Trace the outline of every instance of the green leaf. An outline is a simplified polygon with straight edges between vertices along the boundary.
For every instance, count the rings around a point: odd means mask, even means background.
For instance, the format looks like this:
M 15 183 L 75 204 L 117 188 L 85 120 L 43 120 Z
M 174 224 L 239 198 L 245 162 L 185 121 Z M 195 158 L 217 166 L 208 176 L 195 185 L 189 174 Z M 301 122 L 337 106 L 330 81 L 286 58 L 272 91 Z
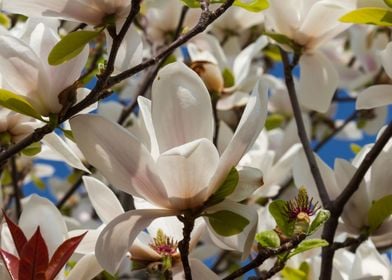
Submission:
M 300 46 L 291 39 L 285 35 L 283 34 L 276 33 L 270 32 L 263 32 L 263 34 L 269 37 L 275 41 L 279 44 L 285 45 L 290 47 L 291 49 L 295 51 L 299 51 L 301 48 Z
M 366 8 L 361 8 L 348 13 L 341 17 L 340 20 L 341 22 L 361 24 L 369 24 L 381 26 L 392 26 L 392 12 L 387 9 L 375 7 L 368 7 Z
M 280 239 L 278 235 L 275 231 L 271 230 L 266 230 L 268 231 L 261 232 L 256 235 L 255 239 L 261 246 L 266 247 L 270 247 L 275 248 L 280 246 Z
M 330 212 L 327 210 L 322 209 L 320 210 L 319 210 L 315 218 L 312 222 L 310 226 L 307 234 L 310 235 L 317 231 L 321 225 L 322 226 L 330 217 Z
M 374 202 L 370 209 L 368 213 L 368 221 L 370 228 L 370 232 L 372 232 L 378 228 L 384 221 L 386 219 L 392 215 L 392 195 L 388 195 Z
M 41 152 L 41 143 L 39 142 L 35 142 L 30 145 L 22 150 L 22 153 L 27 156 L 31 157 L 36 155 Z
M 293 256 L 306 251 L 316 248 L 327 246 L 329 245 L 327 241 L 320 239 L 308 239 L 310 240 L 305 240 L 300 243 L 289 255 L 288 258 L 294 257 Z
M 4 13 L 0 13 L 0 24 L 4 26 L 4 27 L 8 29 L 8 27 L 9 29 L 11 25 L 11 21 L 9 17 L 5 14 Z
M 275 220 L 278 226 L 282 231 L 285 235 L 290 236 L 293 234 L 295 224 L 294 221 L 289 221 L 289 220 L 285 212 L 286 206 L 286 202 L 283 200 L 274 200 L 269 206 L 269 211 Z
M 86 31 L 78 31 L 70 33 L 61 39 L 54 47 L 49 54 L 48 61 L 50 65 L 59 65 L 75 57 L 82 52 L 84 48 L 88 43 L 99 35 L 103 30 L 95 31 Z
M 230 171 L 225 180 L 215 193 L 206 201 L 205 205 L 207 206 L 211 206 L 217 204 L 221 202 L 228 196 L 233 193 L 238 184 L 239 179 L 239 175 L 237 170 L 236 170 L 234 166 Z
M 66 137 L 70 140 L 74 142 L 75 142 L 73 134 L 74 133 L 70 130 L 62 129 L 63 132 L 65 137 Z
M 351 144 L 350 147 L 351 151 L 355 154 L 357 154 L 361 151 L 362 147 L 360 145 L 356 144 Z
M 282 271 L 281 274 L 284 280 L 308 280 L 308 275 L 303 271 L 286 266 Z
M 200 6 L 200 2 L 197 0 L 182 0 L 180 1 L 184 3 L 183 4 L 191 8 L 199 8 Z
M 36 119 L 42 120 L 41 116 L 26 99 L 22 96 L 14 93 L 10 91 L 4 89 L 0 89 L 0 106 L 2 106 L 16 112 L 32 117 Z
M 2 185 L 10 185 L 12 182 L 12 177 L 10 171 L 8 169 L 4 169 L 1 174 L 0 183 Z
M 33 182 L 40 190 L 44 190 L 46 187 L 46 186 L 42 179 L 33 174 L 32 173 L 31 178 Z
M 251 12 L 259 12 L 268 8 L 269 6 L 269 2 L 266 0 L 256 0 L 250 1 L 247 3 L 243 1 L 239 0 L 236 0 L 233 5 L 236 6 L 241 7 Z M 222 0 L 221 2 L 223 2 Z
M 214 213 L 208 214 L 204 214 L 204 216 L 208 217 L 210 225 L 211 225 L 215 232 L 222 236 L 228 237 L 234 235 L 241 233 L 244 229 L 249 223 L 249 220 L 240 215 L 230 211 L 226 210 L 222 210 Z
M 230 70 L 231 69 L 225 68 L 223 71 L 222 75 L 224 80 L 224 87 L 226 88 L 231 87 L 235 85 L 235 78 L 233 74 Z
M 285 120 L 285 118 L 283 115 L 279 114 L 272 114 L 268 116 L 265 123 L 265 127 L 268 131 L 277 128 L 279 128 Z
M 392 8 L 392 0 L 384 0 L 384 2 L 388 7 Z

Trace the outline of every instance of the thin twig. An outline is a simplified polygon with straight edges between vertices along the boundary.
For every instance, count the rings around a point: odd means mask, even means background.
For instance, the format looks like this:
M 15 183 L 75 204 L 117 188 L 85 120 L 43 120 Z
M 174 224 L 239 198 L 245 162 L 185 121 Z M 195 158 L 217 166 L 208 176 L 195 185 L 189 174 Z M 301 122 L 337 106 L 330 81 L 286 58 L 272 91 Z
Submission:
M 304 149 L 306 157 L 308 161 L 310 168 L 312 174 L 315 182 L 322 202 L 325 208 L 330 202 L 330 199 L 325 185 L 323 180 L 312 149 L 310 145 L 308 137 L 306 133 L 305 127 L 301 112 L 300 106 L 298 101 L 295 87 L 293 78 L 292 71 L 296 64 L 290 64 L 289 60 L 288 55 L 284 50 L 280 48 L 280 51 L 283 62 L 284 68 L 285 80 L 296 123 L 297 127 L 298 134 Z M 299 61 L 295 55 L 293 62 Z
M 20 191 L 19 186 L 19 176 L 16 164 L 16 159 L 17 158 L 13 157 L 11 159 L 11 172 L 13 191 L 13 195 L 15 200 L 15 204 L 16 214 L 18 220 L 22 212 L 21 199 Z
M 63 207 L 68 200 L 78 189 L 82 183 L 83 182 L 82 177 L 81 175 L 78 179 L 64 195 L 58 202 L 56 205 L 57 208 L 60 209 Z

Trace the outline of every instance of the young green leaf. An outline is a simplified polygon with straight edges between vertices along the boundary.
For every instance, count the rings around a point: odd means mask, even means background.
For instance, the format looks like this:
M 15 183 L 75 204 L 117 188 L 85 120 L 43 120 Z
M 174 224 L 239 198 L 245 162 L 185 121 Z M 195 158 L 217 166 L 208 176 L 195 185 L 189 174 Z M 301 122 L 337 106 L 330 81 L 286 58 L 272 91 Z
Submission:
M 82 30 L 84 31 L 78 31 L 70 33 L 61 39 L 54 47 L 51 51 L 48 57 L 48 61 L 50 65 L 59 65 L 75 57 L 82 52 L 84 48 L 89 42 L 97 37 L 103 30 L 95 31 L 88 31 Z
M 290 236 L 293 234 L 295 224 L 294 221 L 289 221 L 289 220 L 285 212 L 286 206 L 286 202 L 282 200 L 274 200 L 269 206 L 269 211 L 270 213 L 273 217 L 278 226 L 283 232 L 285 235 Z
M 391 215 L 392 215 L 392 195 L 388 195 L 374 202 L 370 209 L 368 213 L 368 221 L 370 228 L 370 232 L 372 232 L 378 228 L 384 221 L 386 219 Z
M 235 85 L 235 78 L 233 74 L 230 70 L 231 69 L 225 68 L 223 71 L 222 75 L 224 80 L 224 87 L 227 88 L 231 87 Z
M 267 230 L 259 233 L 256 235 L 255 239 L 261 246 L 266 247 L 270 247 L 275 248 L 280 246 L 280 239 L 278 235 L 275 231 L 271 230 Z
M 310 235 L 311 235 L 318 230 L 320 226 L 321 226 L 328 220 L 330 216 L 330 212 L 328 210 L 320 209 L 317 214 L 315 218 L 312 222 L 310 226 L 307 234 Z
M 228 237 L 234 235 L 241 233 L 244 229 L 249 223 L 249 220 L 240 215 L 230 211 L 226 210 L 222 210 L 214 213 L 204 215 L 208 217 L 210 225 L 211 225 L 215 232 L 222 236 Z
M 215 193 L 209 198 L 205 204 L 205 205 L 210 206 L 215 205 L 221 202 L 228 196 L 233 193 L 238 184 L 239 179 L 239 175 L 237 170 L 236 170 L 234 166 L 230 171 L 225 180 Z
M 33 143 L 24 149 L 22 151 L 23 154 L 27 156 L 32 157 L 36 155 L 41 152 L 42 147 L 40 142 L 36 142 L 34 143 Z
M 36 119 L 42 120 L 42 117 L 24 97 L 7 90 L 3 89 L 0 89 L 0 106 L 2 106 L 16 112 L 32 117 Z
M 273 129 L 278 128 L 282 125 L 285 120 L 285 118 L 283 115 L 279 114 L 272 114 L 268 116 L 265 123 L 265 127 L 268 131 Z
M 392 0 L 384 0 L 384 2 L 388 7 L 392 8 Z
M 361 8 L 348 13 L 341 17 L 339 21 L 343 22 L 361 24 L 369 24 L 381 26 L 392 26 L 392 12 L 387 9 L 375 7 L 368 7 L 366 8 Z
M 300 270 L 301 269 L 295 269 L 288 266 L 287 266 L 282 270 L 281 274 L 284 280 L 308 280 L 308 276 L 305 272 Z
M 246 2 L 242 0 L 236 0 L 233 5 L 236 6 L 241 7 L 251 12 L 259 12 L 268 8 L 269 6 L 269 2 L 266 0 L 254 0 Z
M 329 245 L 327 241 L 320 239 L 308 239 L 310 240 L 305 240 L 300 243 L 289 255 L 288 258 L 294 257 L 293 256 L 306 251 L 316 248 L 327 246 Z

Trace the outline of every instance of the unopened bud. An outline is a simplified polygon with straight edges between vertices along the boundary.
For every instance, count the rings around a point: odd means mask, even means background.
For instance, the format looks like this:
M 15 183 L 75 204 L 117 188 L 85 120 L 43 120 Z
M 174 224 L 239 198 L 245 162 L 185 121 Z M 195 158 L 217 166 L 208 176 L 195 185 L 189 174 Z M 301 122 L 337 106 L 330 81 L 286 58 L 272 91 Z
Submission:
M 205 84 L 207 88 L 210 93 L 214 93 L 220 95 L 223 90 L 224 86 L 224 80 L 221 72 L 218 66 L 217 65 L 207 61 L 196 61 L 191 64 L 191 68 L 199 75 Z

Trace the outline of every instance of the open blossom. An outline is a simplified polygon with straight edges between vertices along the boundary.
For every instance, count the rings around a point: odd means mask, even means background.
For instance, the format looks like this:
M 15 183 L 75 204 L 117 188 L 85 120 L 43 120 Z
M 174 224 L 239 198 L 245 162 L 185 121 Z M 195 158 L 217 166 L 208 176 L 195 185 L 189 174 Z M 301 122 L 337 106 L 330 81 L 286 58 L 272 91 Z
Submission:
M 62 107 L 59 100 L 59 94 L 65 89 L 72 85 L 79 77 L 86 63 L 88 55 L 88 47 L 84 48 L 81 54 L 67 62 L 57 67 L 50 66 L 47 61 L 48 54 L 53 47 L 60 39 L 55 30 L 54 26 L 33 20 L 29 20 L 26 25 L 24 34 L 19 38 L 9 35 L 4 35 L 0 36 L 0 58 L 1 64 L 0 73 L 2 77 L 1 87 L 17 94 L 24 96 L 33 106 L 35 110 L 43 116 L 47 116 L 52 113 L 57 113 L 61 111 Z
M 256 86 L 236 132 L 224 152 L 220 156 L 212 141 L 214 127 L 210 97 L 205 86 L 196 73 L 181 63 L 172 63 L 160 71 L 152 86 L 152 105 L 148 99 L 139 97 L 139 106 L 149 138 L 149 143 L 141 143 L 136 137 L 117 125 L 97 116 L 80 115 L 71 120 L 71 126 L 77 143 L 89 162 L 97 168 L 109 181 L 113 186 L 151 203 L 155 208 L 130 211 L 119 216 L 107 225 L 100 235 L 96 249 L 96 255 L 101 265 L 107 270 L 113 272 L 139 232 L 158 217 L 179 215 L 183 210 L 200 208 L 222 183 L 230 171 L 234 167 L 262 129 L 266 116 L 267 94 L 266 89 Z M 230 200 L 208 208 L 207 213 L 229 209 L 247 218 L 250 222 L 240 234 L 221 238 L 226 248 L 240 248 L 246 253 L 250 248 L 256 224 L 256 213 L 250 208 Z M 90 140 L 95 142 L 92 146 Z
M 354 9 L 356 5 L 354 0 L 325 0 L 311 1 L 285 0 L 283 1 L 270 1 L 270 8 L 265 11 L 265 16 L 266 28 L 271 31 L 285 35 L 299 45 L 303 47 L 303 53 L 299 62 L 300 66 L 301 75 L 298 92 L 301 104 L 308 108 L 321 112 L 327 112 L 334 93 L 338 85 L 338 75 L 334 67 L 322 52 L 318 50 L 323 44 L 339 34 L 349 27 L 349 24 L 341 23 L 338 19 L 346 13 Z

